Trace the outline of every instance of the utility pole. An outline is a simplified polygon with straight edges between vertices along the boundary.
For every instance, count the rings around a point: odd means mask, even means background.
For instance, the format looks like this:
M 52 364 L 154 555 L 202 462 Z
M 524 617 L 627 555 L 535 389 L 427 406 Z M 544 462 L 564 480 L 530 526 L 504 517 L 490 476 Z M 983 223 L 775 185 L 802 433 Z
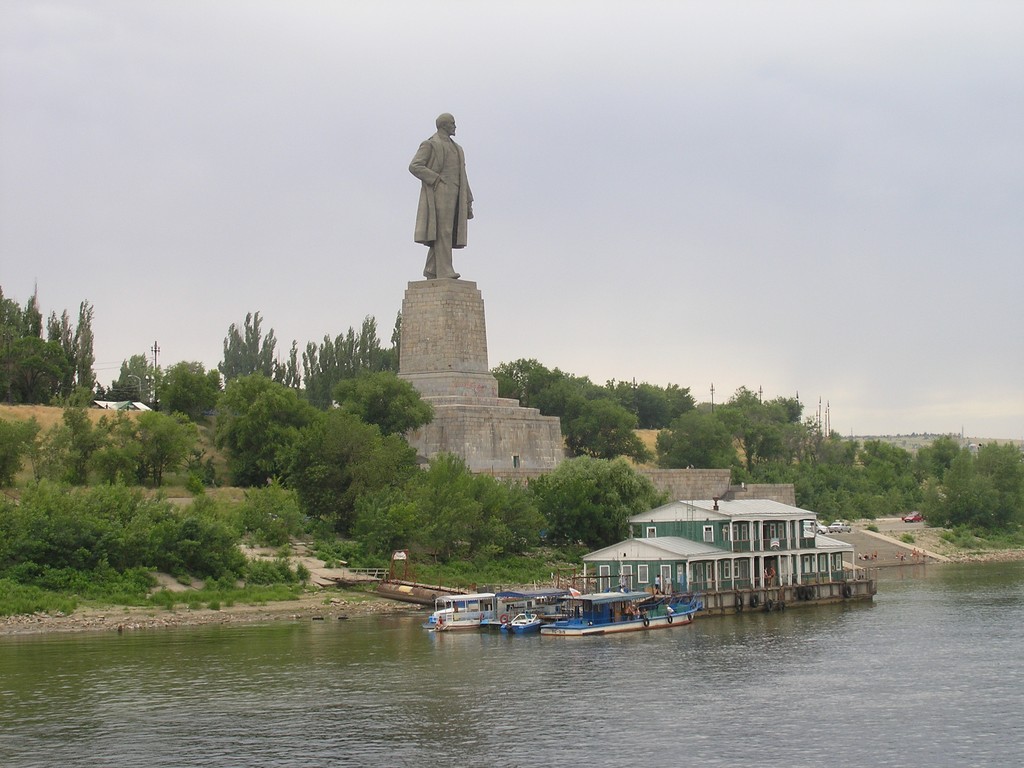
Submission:
M 156 340 L 151 350 L 153 357 L 153 402 L 154 410 L 159 410 L 158 403 L 159 405 L 156 386 L 156 378 L 158 366 L 158 357 L 160 349 Z
M 715 412 L 714 411 L 714 399 L 715 387 L 712 381 L 710 389 L 711 397 L 711 413 Z
M 12 343 L 12 333 L 9 330 L 5 335 L 6 346 L 7 380 L 7 405 L 13 405 L 12 394 L 13 362 Z

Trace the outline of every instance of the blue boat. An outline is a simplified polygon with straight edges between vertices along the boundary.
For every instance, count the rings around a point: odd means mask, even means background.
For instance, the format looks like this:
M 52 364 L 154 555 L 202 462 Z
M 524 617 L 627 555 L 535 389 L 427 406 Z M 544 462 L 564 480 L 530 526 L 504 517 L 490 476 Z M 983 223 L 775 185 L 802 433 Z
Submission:
M 509 621 L 502 623 L 500 631 L 510 634 L 526 634 L 539 632 L 543 623 L 542 619 L 535 613 L 526 612 L 518 614 Z
M 593 594 L 575 594 L 564 601 L 569 617 L 541 626 L 541 636 L 572 637 L 610 634 L 651 629 L 677 628 L 692 623 L 694 615 L 704 606 L 699 596 L 677 594 L 658 597 L 645 592 L 606 592 Z

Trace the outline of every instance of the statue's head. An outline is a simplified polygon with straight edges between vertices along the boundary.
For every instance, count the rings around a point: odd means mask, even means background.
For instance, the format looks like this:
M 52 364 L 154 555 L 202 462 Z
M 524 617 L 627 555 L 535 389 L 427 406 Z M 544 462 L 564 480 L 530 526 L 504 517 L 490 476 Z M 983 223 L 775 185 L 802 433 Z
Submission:
M 435 123 L 438 130 L 443 131 L 450 136 L 455 134 L 456 125 L 454 116 L 449 113 L 443 113 L 437 117 Z

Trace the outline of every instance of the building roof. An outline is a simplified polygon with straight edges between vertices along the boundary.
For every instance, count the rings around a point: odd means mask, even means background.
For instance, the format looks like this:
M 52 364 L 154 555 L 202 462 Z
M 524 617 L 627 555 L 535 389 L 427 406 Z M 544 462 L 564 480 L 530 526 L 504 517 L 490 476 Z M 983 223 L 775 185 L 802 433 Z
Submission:
M 144 403 L 137 401 L 116 401 L 94 400 L 92 404 L 101 409 L 123 411 L 131 410 L 132 411 L 148 411 L 152 409 Z
M 712 545 L 679 537 L 664 536 L 648 538 L 630 538 L 608 547 L 583 555 L 583 561 L 630 560 L 657 560 L 666 559 L 675 560 L 683 558 L 688 559 L 706 557 L 720 557 L 729 551 Z
M 720 500 L 675 501 L 645 512 L 640 513 L 629 518 L 630 523 L 717 520 L 742 520 L 776 518 L 774 519 L 816 519 L 816 513 L 769 499 L 739 499 L 730 501 Z
M 851 543 L 832 538 L 818 533 L 815 538 L 815 549 L 820 550 L 845 551 L 853 551 L 854 547 Z

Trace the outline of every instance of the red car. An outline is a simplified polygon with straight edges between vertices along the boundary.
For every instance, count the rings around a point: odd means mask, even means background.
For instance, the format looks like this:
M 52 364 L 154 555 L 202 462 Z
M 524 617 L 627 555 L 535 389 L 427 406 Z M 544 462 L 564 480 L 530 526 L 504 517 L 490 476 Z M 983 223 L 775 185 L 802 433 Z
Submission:
M 919 522 L 923 522 L 924 520 L 922 513 L 918 512 L 912 512 L 902 518 L 903 522 L 908 523 Z

